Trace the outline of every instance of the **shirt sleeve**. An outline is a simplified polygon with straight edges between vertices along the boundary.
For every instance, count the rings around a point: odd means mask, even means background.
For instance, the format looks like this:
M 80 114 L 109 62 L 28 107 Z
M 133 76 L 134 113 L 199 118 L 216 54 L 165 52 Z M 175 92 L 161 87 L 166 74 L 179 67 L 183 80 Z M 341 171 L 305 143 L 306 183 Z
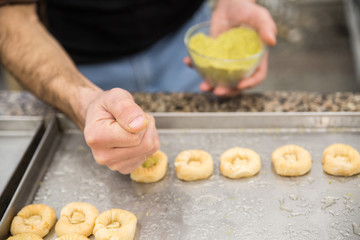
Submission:
M 12 4 L 25 4 L 36 3 L 39 1 L 37 0 L 0 0 L 0 7 L 5 5 Z

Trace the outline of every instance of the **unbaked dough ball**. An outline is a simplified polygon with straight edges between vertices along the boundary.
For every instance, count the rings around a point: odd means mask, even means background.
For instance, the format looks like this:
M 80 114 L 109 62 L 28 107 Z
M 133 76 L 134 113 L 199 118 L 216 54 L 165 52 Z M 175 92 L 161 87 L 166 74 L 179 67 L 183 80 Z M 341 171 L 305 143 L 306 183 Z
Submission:
M 44 239 L 39 236 L 39 235 L 32 233 L 19 233 L 21 234 L 17 234 L 13 236 L 10 236 L 10 237 L 6 239 L 8 240 L 42 240 Z
M 56 220 L 56 213 L 53 208 L 43 204 L 32 204 L 26 206 L 20 210 L 13 220 L 11 224 L 11 228 L 10 230 L 12 235 L 23 233 L 33 233 L 43 237 L 47 235 L 54 224 Z
M 61 236 L 70 233 L 75 233 L 87 236 L 91 235 L 94 227 L 96 217 L 99 215 L 97 208 L 91 204 L 84 202 L 71 202 L 62 208 L 60 217 L 55 227 L 55 231 L 58 236 Z
M 322 160 L 323 169 L 326 173 L 337 176 L 351 176 L 360 173 L 360 155 L 358 151 L 351 146 L 343 144 L 332 144 L 325 149 L 323 153 Z
M 160 181 L 165 175 L 167 170 L 168 162 L 168 158 L 166 154 L 159 150 L 156 152 L 151 156 L 141 165 L 133 171 L 130 175 L 130 177 L 133 181 L 145 183 L 150 183 Z
M 213 172 L 213 160 L 210 154 L 205 151 L 201 150 L 186 150 L 179 153 L 175 160 L 175 168 L 178 178 L 185 181 L 191 181 L 205 179 L 211 176 Z
M 120 209 L 111 209 L 100 214 L 97 218 L 95 222 L 95 226 L 93 231 L 96 240 L 107 240 L 111 239 L 132 240 L 135 236 L 137 220 L 136 216 L 132 213 L 128 211 Z
M 305 174 L 310 171 L 312 164 L 312 159 L 310 153 L 302 147 L 295 145 L 285 145 L 275 150 L 272 154 L 272 161 L 275 172 L 279 175 L 284 176 L 300 176 Z
M 88 238 L 83 235 L 75 233 L 67 233 L 69 234 L 62 235 L 62 236 L 55 239 L 56 240 L 89 240 Z
M 230 178 L 236 179 L 245 177 L 249 177 L 253 176 L 259 172 L 261 168 L 261 162 L 260 157 L 255 151 L 245 148 L 235 147 L 230 149 L 229 149 L 223 153 L 220 157 L 220 170 L 223 175 Z

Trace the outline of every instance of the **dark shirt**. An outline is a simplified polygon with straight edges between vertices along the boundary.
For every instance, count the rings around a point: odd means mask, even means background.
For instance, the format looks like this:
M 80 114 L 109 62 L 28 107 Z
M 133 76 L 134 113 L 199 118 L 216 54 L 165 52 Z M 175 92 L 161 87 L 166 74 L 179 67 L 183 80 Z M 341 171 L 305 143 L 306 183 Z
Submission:
M 46 0 L 44 5 L 39 8 L 45 9 L 43 17 L 47 23 L 49 31 L 54 35 L 67 51 L 76 63 L 95 63 L 108 61 L 135 53 L 147 48 L 163 37 L 179 28 L 184 22 L 192 16 L 199 7 L 203 0 Z

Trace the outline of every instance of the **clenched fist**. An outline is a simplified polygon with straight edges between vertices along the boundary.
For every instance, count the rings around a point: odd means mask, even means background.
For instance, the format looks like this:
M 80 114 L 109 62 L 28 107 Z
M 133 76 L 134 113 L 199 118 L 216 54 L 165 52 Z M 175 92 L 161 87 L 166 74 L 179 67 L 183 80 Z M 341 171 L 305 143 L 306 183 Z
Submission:
M 84 131 L 85 139 L 91 149 L 95 159 L 100 164 L 105 165 L 111 169 L 124 174 L 128 174 L 145 161 L 147 157 L 151 155 L 160 148 L 160 144 L 158 134 L 155 125 L 155 120 L 151 115 L 144 113 L 142 109 L 135 103 L 133 98 L 129 92 L 119 88 L 116 88 L 102 93 L 92 102 L 88 108 L 86 115 L 85 127 Z

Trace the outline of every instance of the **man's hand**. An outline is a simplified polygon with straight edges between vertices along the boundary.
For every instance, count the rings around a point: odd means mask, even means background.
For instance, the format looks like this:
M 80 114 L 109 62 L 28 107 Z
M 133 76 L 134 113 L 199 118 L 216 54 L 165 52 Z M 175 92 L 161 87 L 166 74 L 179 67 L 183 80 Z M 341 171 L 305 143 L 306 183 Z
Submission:
M 218 0 L 212 15 L 210 26 L 210 33 L 212 37 L 216 37 L 220 34 L 234 27 L 244 24 L 248 25 L 256 29 L 260 36 L 260 37 L 265 44 L 272 46 L 276 44 L 276 26 L 268 10 L 256 4 L 250 0 Z M 211 86 L 208 82 L 203 82 L 200 86 L 200 90 L 205 91 L 213 91 L 214 94 L 220 96 L 233 96 L 238 94 L 244 89 L 253 87 L 261 82 L 265 79 L 267 72 L 268 53 L 266 52 L 258 68 L 252 76 L 239 82 L 236 88 L 216 87 Z M 189 57 L 185 57 L 184 62 L 191 67 L 191 61 Z
M 120 89 L 113 89 L 100 95 L 89 107 L 87 112 L 84 133 L 87 144 L 91 147 L 95 160 L 100 164 L 106 165 L 112 170 L 116 170 L 124 174 L 130 173 L 138 166 L 144 162 L 148 156 L 152 155 L 159 148 L 160 144 L 153 117 L 143 112 L 141 108 L 135 103 L 131 95 L 127 91 Z
M 36 8 L 34 4 L 0 6 L 0 60 L 3 64 L 20 82 L 26 88 L 43 100 L 60 110 L 75 122 L 80 129 L 84 129 L 85 138 L 92 151 L 96 161 L 122 173 L 129 173 L 142 163 L 145 159 L 159 148 L 159 141 L 153 118 L 143 112 L 139 106 L 135 104 L 131 95 L 126 91 L 119 89 L 104 92 L 87 79 L 77 70 L 75 65 L 61 46 L 49 33 L 39 20 L 36 14 Z

